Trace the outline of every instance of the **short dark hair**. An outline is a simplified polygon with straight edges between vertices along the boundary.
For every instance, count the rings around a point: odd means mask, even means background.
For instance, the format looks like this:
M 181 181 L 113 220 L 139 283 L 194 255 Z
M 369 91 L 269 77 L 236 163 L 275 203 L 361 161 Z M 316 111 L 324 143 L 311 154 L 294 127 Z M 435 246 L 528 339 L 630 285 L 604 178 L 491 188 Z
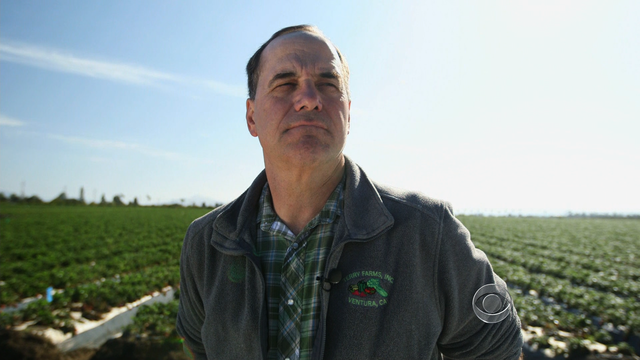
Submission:
M 283 35 L 295 32 L 306 32 L 321 37 L 331 44 L 335 49 L 341 62 L 343 78 L 344 84 L 348 99 L 350 99 L 349 84 L 349 70 L 347 62 L 345 58 L 340 51 L 316 26 L 310 25 L 296 25 L 294 26 L 286 27 L 273 34 L 270 39 L 263 44 L 253 55 L 249 60 L 246 67 L 248 82 L 248 94 L 250 99 L 254 100 L 255 98 L 257 86 L 259 78 L 259 71 L 261 55 L 265 48 L 275 39 Z

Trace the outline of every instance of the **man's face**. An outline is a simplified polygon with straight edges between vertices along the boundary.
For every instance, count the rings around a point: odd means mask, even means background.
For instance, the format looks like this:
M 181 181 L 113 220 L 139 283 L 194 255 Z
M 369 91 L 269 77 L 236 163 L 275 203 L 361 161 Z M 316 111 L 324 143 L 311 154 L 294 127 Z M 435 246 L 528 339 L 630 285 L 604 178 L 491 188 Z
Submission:
M 350 123 L 350 102 L 347 96 L 340 60 L 334 48 L 321 38 L 303 31 L 284 35 L 274 40 L 267 46 L 262 54 L 259 67 L 259 77 L 254 100 L 248 99 L 246 117 L 249 130 L 252 135 L 259 138 L 263 151 L 266 165 L 307 166 L 330 162 L 341 159 Z

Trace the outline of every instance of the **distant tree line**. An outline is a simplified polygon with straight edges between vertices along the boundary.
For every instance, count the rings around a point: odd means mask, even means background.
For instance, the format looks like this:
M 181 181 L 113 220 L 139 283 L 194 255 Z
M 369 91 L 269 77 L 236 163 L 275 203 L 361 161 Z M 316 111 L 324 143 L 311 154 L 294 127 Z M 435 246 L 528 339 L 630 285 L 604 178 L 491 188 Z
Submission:
M 575 213 L 569 212 L 565 217 L 574 218 L 640 218 L 640 214 L 629 214 L 607 213 Z
M 491 214 L 488 215 L 483 213 L 466 213 L 456 214 L 456 216 L 473 217 L 505 217 L 512 218 L 516 217 L 521 218 L 593 218 L 616 219 L 640 219 L 640 214 L 624 213 L 577 213 L 569 212 L 563 215 L 538 215 L 516 214 L 517 215 L 507 213 L 499 215 Z
M 59 196 L 49 202 L 44 201 L 36 195 L 30 197 L 20 196 L 14 193 L 8 196 L 0 192 L 0 203 L 9 203 L 20 204 L 39 205 L 44 204 L 70 206 L 117 206 L 115 207 L 128 206 L 134 207 L 139 206 L 137 196 L 127 203 L 125 203 L 123 194 L 115 195 L 111 201 L 107 201 L 105 195 L 103 194 L 99 203 L 91 202 L 92 203 L 87 203 L 84 198 L 84 188 L 81 188 L 80 192 L 80 196 L 78 199 L 68 198 L 66 192 L 62 192 Z M 220 203 L 217 203 L 212 207 L 203 202 L 201 206 L 198 206 L 194 203 L 188 207 L 215 208 L 224 204 Z M 169 205 L 159 205 L 165 207 L 186 207 L 180 204 L 176 203 Z

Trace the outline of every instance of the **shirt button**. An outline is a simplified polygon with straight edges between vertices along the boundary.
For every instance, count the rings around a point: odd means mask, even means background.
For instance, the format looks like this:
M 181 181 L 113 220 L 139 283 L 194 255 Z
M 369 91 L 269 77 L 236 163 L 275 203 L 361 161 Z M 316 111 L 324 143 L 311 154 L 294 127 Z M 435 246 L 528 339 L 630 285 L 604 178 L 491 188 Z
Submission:
M 287 302 L 288 305 L 293 305 L 294 304 L 294 300 L 293 299 L 289 299 Z
M 299 246 L 298 243 L 293 243 L 292 245 L 293 249 L 298 249 Z

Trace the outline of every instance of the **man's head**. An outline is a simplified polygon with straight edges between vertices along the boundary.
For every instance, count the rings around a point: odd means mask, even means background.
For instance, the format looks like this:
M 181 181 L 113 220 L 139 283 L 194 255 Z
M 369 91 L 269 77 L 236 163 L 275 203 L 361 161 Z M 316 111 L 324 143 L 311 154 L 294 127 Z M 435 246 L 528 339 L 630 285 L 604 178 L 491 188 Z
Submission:
M 306 32 L 323 38 L 333 46 L 338 55 L 341 62 L 342 69 L 342 73 L 344 77 L 343 82 L 348 99 L 350 99 L 349 84 L 349 68 L 346 60 L 337 47 L 331 43 L 329 39 L 325 37 L 323 33 L 316 26 L 308 25 L 297 25 L 284 28 L 273 34 L 270 39 L 263 44 L 254 54 L 247 63 L 246 69 L 248 80 L 248 93 L 250 99 L 255 99 L 256 90 L 260 75 L 260 63 L 262 54 L 265 48 L 275 39 L 284 35 L 295 32 Z
M 247 111 L 246 116 L 248 129 L 253 136 L 258 137 L 263 150 L 266 168 L 314 168 L 321 165 L 329 166 L 333 163 L 343 161 L 342 151 L 344 147 L 350 124 L 350 102 L 347 91 L 346 63 L 335 47 L 314 27 L 301 27 L 301 30 L 284 29 L 274 35 L 250 61 L 248 68 L 254 68 L 255 72 L 249 72 L 252 96 L 246 102 Z

